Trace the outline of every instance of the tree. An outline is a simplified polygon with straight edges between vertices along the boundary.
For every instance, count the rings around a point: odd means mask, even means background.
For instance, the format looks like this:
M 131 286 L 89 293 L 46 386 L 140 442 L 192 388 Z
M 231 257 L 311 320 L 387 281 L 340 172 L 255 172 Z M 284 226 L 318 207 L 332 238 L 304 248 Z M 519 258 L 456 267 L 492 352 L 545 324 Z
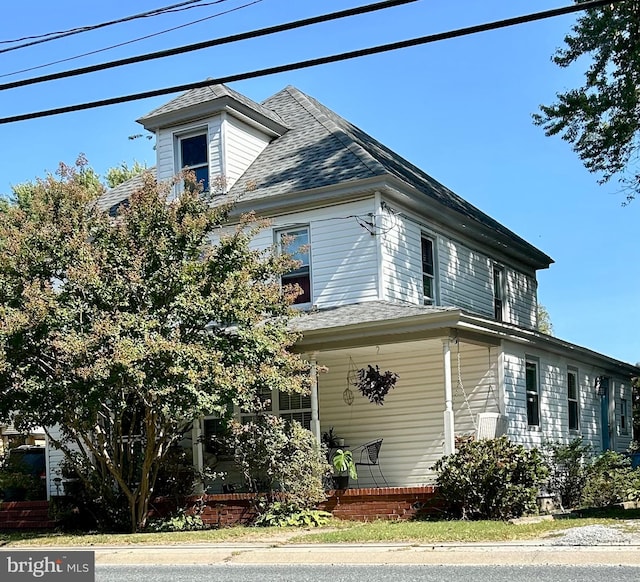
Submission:
M 541 105 L 541 113 L 534 114 L 534 123 L 543 127 L 547 136 L 558 135 L 570 143 L 589 171 L 601 174 L 600 182 L 605 183 L 616 175 L 627 192 L 627 202 L 631 201 L 640 190 L 640 169 L 638 165 L 638 139 L 640 133 L 640 3 L 628 0 L 586 10 L 565 38 L 565 47 L 558 49 L 552 60 L 561 67 L 568 67 L 584 56 L 592 61 L 585 73 L 585 81 L 582 87 L 557 94 L 557 102 L 549 106 Z M 575 0 L 579 3 L 587 0 Z
M 134 162 L 130 169 L 126 162 L 122 162 L 119 166 L 115 166 L 108 169 L 105 175 L 105 180 L 108 187 L 113 188 L 135 176 L 140 174 L 147 169 L 145 165 L 135 161 Z
M 57 175 L 36 181 L 0 209 L 0 420 L 12 417 L 19 428 L 61 426 L 62 438 L 46 430 L 87 487 L 107 503 L 126 499 L 127 521 L 132 532 L 145 526 L 156 479 L 166 453 L 196 418 L 215 412 L 227 419 L 231 404 L 251 410 L 259 406 L 259 392 L 274 389 L 299 392 L 308 390 L 307 364 L 289 350 L 295 339 L 287 330 L 293 294 L 281 295 L 278 275 L 293 267 L 290 258 L 267 251 L 252 250 L 250 243 L 256 231 L 249 219 L 212 246 L 210 232 L 225 222 L 230 207 L 213 208 L 190 176 L 180 178 L 185 193 L 168 203 L 171 184 L 157 184 L 151 173 L 146 173 L 143 186 L 113 220 L 95 207 L 96 191 L 86 185 L 86 168 L 82 162 L 76 167 L 61 165 Z
M 554 335 L 553 326 L 550 317 L 549 313 L 545 306 L 541 304 L 538 304 L 537 309 L 537 330 L 543 333 L 550 335 Z

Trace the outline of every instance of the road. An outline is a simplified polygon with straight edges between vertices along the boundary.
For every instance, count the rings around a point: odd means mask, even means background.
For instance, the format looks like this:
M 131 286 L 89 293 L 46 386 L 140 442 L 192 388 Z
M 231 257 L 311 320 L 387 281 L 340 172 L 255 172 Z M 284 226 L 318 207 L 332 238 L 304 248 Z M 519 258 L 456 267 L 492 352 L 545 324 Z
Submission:
M 320 581 L 343 582 L 386 582 L 390 580 L 397 582 L 531 582 L 601 582 L 605 580 L 620 582 L 637 582 L 640 577 L 640 567 L 626 566 L 486 566 L 380 565 L 371 566 L 339 565 L 265 565 L 218 564 L 214 565 L 151 566 L 114 566 L 98 565 L 96 571 L 96 582 L 290 582 L 316 582 Z

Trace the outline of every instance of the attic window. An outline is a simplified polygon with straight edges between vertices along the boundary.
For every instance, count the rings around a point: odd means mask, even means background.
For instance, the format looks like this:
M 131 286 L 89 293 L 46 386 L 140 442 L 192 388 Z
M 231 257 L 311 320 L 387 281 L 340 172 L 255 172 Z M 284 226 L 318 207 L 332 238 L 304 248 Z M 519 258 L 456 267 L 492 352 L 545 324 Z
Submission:
M 434 305 L 436 292 L 435 287 L 435 273 L 434 250 L 434 244 L 432 239 L 422 236 L 421 241 L 421 256 L 422 272 L 423 294 L 423 301 L 424 305 Z
M 209 191 L 209 174 L 208 151 L 208 140 L 206 132 L 201 134 L 184 136 L 179 138 L 180 164 L 180 168 L 192 170 L 195 174 L 198 182 L 202 183 L 203 191 Z
M 503 321 L 504 311 L 504 270 L 501 266 L 494 265 L 493 270 L 493 282 L 494 304 L 494 316 L 496 321 L 501 322 Z

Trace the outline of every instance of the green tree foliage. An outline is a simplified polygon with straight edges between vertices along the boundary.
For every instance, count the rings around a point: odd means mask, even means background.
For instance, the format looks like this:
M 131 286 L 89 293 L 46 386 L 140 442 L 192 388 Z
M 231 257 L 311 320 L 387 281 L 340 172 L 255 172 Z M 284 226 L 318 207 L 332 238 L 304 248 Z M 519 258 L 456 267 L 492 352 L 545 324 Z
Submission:
M 534 114 L 534 122 L 545 129 L 546 136 L 559 135 L 571 144 L 588 170 L 600 174 L 603 184 L 616 175 L 627 189 L 627 197 L 630 201 L 640 190 L 640 173 L 637 163 L 640 120 L 640 2 L 629 0 L 586 10 L 565 38 L 565 46 L 557 50 L 552 60 L 561 67 L 567 67 L 586 58 L 591 62 L 586 71 L 583 86 L 557 95 L 557 102 L 551 106 L 541 105 L 541 113 Z M 575 0 L 579 3 L 587 0 Z
M 310 509 L 326 498 L 323 483 L 331 470 L 326 458 L 326 451 L 314 436 L 295 420 L 290 422 L 270 414 L 258 414 L 253 421 L 244 424 L 234 423 L 232 428 L 235 459 L 243 474 L 246 482 L 252 491 L 266 494 L 266 504 L 257 508 L 261 513 L 267 512 L 276 502 L 281 511 L 285 506 L 291 514 Z
M 291 259 L 266 251 L 252 250 L 250 243 L 257 230 L 247 221 L 212 245 L 210 233 L 226 221 L 229 208 L 213 208 L 189 176 L 179 178 L 185 193 L 168 203 L 171 184 L 158 184 L 147 174 L 143 186 L 113 220 L 95 207 L 96 190 L 87 184 L 88 169 L 82 163 L 76 167 L 61 165 L 59 171 L 22 189 L 0 211 L 0 420 L 13 416 L 18 428 L 62 426 L 63 439 L 53 440 L 96 496 L 126 498 L 130 529 L 144 528 L 156 479 L 167 452 L 188 426 L 203 415 L 215 412 L 226 418 L 230 404 L 253 410 L 260 392 L 273 389 L 302 392 L 308 389 L 307 364 L 289 350 L 295 339 L 287 330 L 291 297 L 282 297 L 277 276 L 292 267 Z
M 113 188 L 122 183 L 140 174 L 147 169 L 145 165 L 135 161 L 130 168 L 127 163 L 123 162 L 119 165 L 108 169 L 105 175 L 105 180 L 108 187 Z
M 553 325 L 551 321 L 549 313 L 545 306 L 538 304 L 537 309 L 537 327 L 538 331 L 550 335 L 554 335 Z
M 527 450 L 521 445 L 512 443 L 505 437 L 495 439 L 469 440 L 461 443 L 456 453 L 442 458 L 433 467 L 438 472 L 437 485 L 442 498 L 451 514 L 464 519 L 509 519 L 537 511 L 536 496 L 549 471 L 538 449 Z

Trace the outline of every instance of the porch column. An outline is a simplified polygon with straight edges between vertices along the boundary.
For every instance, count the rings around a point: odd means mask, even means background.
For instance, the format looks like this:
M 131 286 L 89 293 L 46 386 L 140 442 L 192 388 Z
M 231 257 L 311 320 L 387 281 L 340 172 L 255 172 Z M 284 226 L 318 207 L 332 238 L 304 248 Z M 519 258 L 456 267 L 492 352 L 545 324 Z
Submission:
M 204 466 L 202 435 L 202 419 L 194 421 L 192 429 L 192 446 L 193 464 L 194 468 L 197 472 L 202 473 Z M 195 488 L 195 494 L 200 494 L 204 492 L 204 485 L 200 479 Z
M 451 361 L 450 338 L 446 338 L 442 340 L 443 342 L 443 357 L 444 369 L 445 391 L 444 430 L 444 454 L 448 455 L 455 452 L 455 424 L 453 406 L 453 395 L 451 373 Z
M 310 361 L 311 367 L 310 371 L 311 389 L 311 431 L 316 438 L 320 441 L 321 437 L 319 416 L 318 395 L 317 368 L 317 352 L 314 352 L 311 356 Z

